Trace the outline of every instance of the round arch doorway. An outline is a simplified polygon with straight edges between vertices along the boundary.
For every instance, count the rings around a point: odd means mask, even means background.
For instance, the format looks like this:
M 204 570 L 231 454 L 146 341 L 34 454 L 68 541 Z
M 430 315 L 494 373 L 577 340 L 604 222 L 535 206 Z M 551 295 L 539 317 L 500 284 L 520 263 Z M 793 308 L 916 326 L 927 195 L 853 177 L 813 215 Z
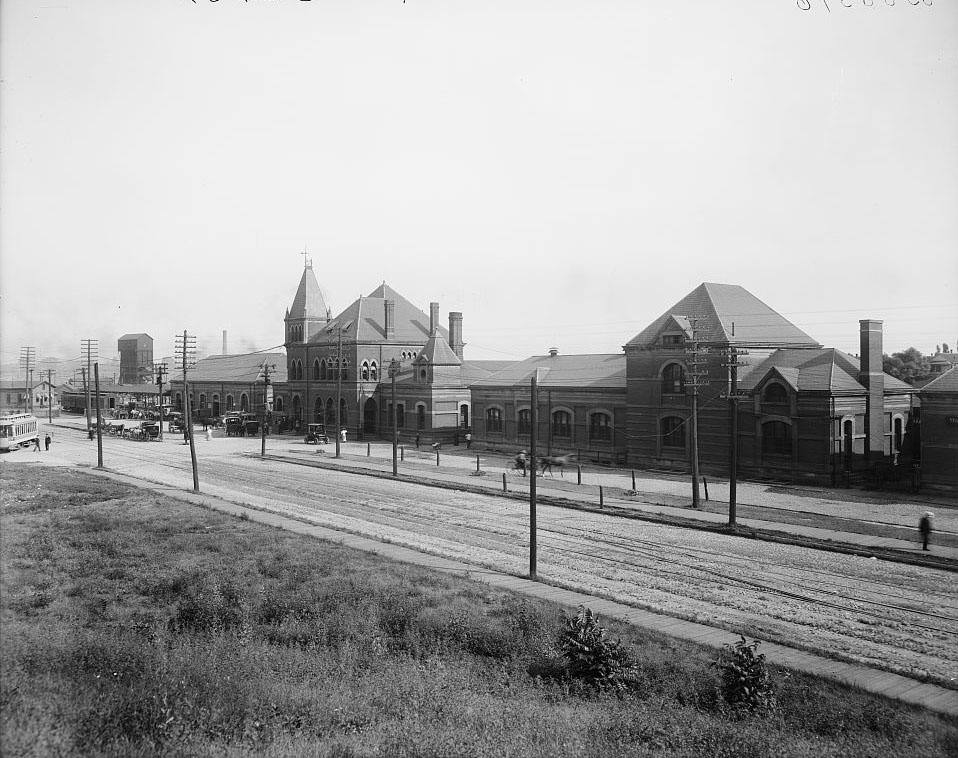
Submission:
M 363 409 L 363 430 L 364 434 L 375 434 L 377 430 L 377 406 L 376 402 L 372 397 L 366 400 Z

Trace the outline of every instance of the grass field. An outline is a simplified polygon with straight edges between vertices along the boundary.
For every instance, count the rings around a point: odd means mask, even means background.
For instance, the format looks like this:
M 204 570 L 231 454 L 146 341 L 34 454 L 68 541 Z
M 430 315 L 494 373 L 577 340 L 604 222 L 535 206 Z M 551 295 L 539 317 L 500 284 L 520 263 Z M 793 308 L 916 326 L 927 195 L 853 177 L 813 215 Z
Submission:
M 450 577 L 200 509 L 76 471 L 3 463 L 2 476 L 0 735 L 3 756 L 101 755 L 106 756 L 565 756 L 949 756 L 958 754 L 958 728 L 954 721 L 804 675 L 773 671 L 778 710 L 749 716 L 724 705 L 714 653 L 615 623 L 606 625 L 628 652 L 635 667 L 625 690 L 605 692 L 565 677 L 557 640 L 566 615 L 560 608 Z

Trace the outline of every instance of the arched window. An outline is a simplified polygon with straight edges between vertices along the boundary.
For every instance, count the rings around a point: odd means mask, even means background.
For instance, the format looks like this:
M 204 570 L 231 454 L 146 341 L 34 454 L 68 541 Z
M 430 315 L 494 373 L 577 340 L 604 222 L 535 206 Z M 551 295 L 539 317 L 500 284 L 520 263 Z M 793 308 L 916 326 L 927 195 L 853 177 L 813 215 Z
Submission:
M 325 381 L 328 377 L 328 371 L 326 359 L 324 358 L 320 363 L 320 379 Z
M 503 429 L 502 410 L 497 407 L 491 407 L 486 410 L 486 431 L 492 433 L 502 433 Z
M 294 395 L 292 399 L 292 418 L 299 421 L 302 417 L 301 401 L 299 395 Z
M 370 364 L 370 379 L 373 381 L 378 381 L 378 367 L 376 361 L 372 361 Z
M 525 408 L 518 411 L 517 424 L 517 431 L 519 435 L 530 435 L 532 427 L 531 416 L 531 409 Z
M 228 394 L 226 397 L 226 409 L 228 412 L 234 410 L 234 398 L 232 394 Z
M 893 436 L 894 452 L 900 452 L 902 448 L 903 436 L 903 419 L 899 416 L 895 416 L 893 423 Z
M 368 381 L 370 377 L 370 370 L 368 361 L 364 360 L 361 365 L 361 379 L 364 381 Z
M 312 378 L 315 380 L 319 380 L 321 377 L 320 363 L 318 359 L 314 359 L 313 366 Z
M 207 397 L 205 393 L 201 393 L 199 396 L 199 409 L 205 409 L 206 405 Z
M 220 398 L 219 394 L 212 394 L 212 412 L 214 416 L 220 416 Z
M 331 424 L 335 424 L 334 410 L 335 408 L 334 403 L 332 398 L 328 398 L 326 402 L 326 415 L 327 423 Z
M 606 412 L 595 412 L 590 415 L 589 430 L 589 435 L 590 441 L 610 441 L 612 437 L 612 419 Z
M 348 379 L 348 373 L 349 363 L 350 363 L 348 359 L 343 359 L 342 363 L 341 374 L 342 380 L 345 381 Z
M 301 380 L 304 379 L 305 374 L 304 373 L 304 365 L 302 361 L 298 359 L 297 364 L 297 379 Z
M 324 408 L 324 403 L 321 397 L 316 397 L 314 404 L 314 417 L 313 421 L 316 423 L 322 423 L 324 420 L 323 416 Z
M 784 386 L 776 382 L 771 382 L 766 387 L 763 396 L 764 402 L 774 404 L 787 404 L 789 400 L 788 392 Z
M 416 410 L 417 416 L 417 430 L 425 430 L 426 412 L 425 405 L 421 404 L 417 404 Z
M 183 396 L 181 392 L 177 392 L 175 395 L 175 408 L 182 413 L 183 409 Z
M 683 366 L 678 363 L 670 363 L 663 369 L 661 390 L 663 394 L 684 394 L 685 390 L 685 371 Z
M 562 410 L 553 411 L 552 418 L 552 433 L 553 437 L 564 438 L 571 438 L 572 434 L 572 415 L 568 411 Z
M 284 406 L 283 397 L 277 394 L 274 401 L 275 411 L 280 413 L 284 412 Z
M 686 446 L 685 437 L 685 423 L 684 419 L 674 416 L 668 416 L 660 420 L 660 436 L 662 448 L 680 449 L 684 450 Z
M 762 453 L 768 455 L 791 455 L 792 451 L 792 432 L 791 425 L 777 420 L 775 421 L 769 421 L 762 424 Z
M 242 393 L 240 400 L 240 410 L 244 412 L 249 411 L 249 401 L 248 397 L 246 393 Z
M 340 428 L 347 428 L 348 422 L 348 408 L 347 401 L 342 398 L 340 406 Z

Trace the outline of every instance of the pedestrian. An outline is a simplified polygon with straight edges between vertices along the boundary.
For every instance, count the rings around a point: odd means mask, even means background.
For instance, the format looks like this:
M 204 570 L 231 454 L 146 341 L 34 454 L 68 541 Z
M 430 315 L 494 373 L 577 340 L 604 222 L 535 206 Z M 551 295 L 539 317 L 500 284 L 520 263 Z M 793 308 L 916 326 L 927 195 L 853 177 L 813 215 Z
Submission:
M 49 451 L 52 441 L 50 434 L 46 434 L 45 439 L 45 447 L 46 451 Z
M 206 429 L 206 437 L 207 441 L 212 441 L 212 437 L 213 431 L 211 426 L 207 426 Z
M 340 434 L 340 439 L 343 444 L 347 441 L 347 430 L 345 429 L 341 429 Z
M 471 445 L 472 437 L 470 431 L 465 434 L 465 437 L 467 449 L 471 449 Z
M 931 512 L 927 512 L 920 518 L 918 530 L 922 541 L 922 548 L 925 552 L 929 550 L 928 546 L 932 531 L 932 521 L 933 515 Z
M 35 451 L 42 451 L 39 436 L 38 436 L 33 439 L 33 440 L 35 447 Z
M 419 449 L 420 445 L 420 434 L 417 433 L 415 437 L 415 446 L 417 450 Z

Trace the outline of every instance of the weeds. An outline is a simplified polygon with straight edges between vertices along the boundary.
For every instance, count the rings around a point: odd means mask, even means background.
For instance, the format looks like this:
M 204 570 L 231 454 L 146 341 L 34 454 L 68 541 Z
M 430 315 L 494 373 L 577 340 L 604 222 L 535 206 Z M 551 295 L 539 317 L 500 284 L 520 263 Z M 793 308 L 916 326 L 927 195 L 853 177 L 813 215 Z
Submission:
M 723 648 L 719 658 L 719 666 L 722 672 L 722 693 L 726 702 L 734 708 L 749 712 L 760 711 L 770 713 L 776 709 L 776 700 L 770 674 L 765 661 L 765 656 L 756 652 L 760 643 L 756 641 L 748 643 L 743 635 L 734 645 L 726 644 Z
M 601 689 L 610 690 L 623 690 L 633 679 L 633 669 L 627 653 L 618 640 L 611 639 L 590 609 L 580 605 L 577 613 L 567 619 L 560 643 L 561 650 L 567 664 L 567 672 L 570 677 L 582 680 Z

